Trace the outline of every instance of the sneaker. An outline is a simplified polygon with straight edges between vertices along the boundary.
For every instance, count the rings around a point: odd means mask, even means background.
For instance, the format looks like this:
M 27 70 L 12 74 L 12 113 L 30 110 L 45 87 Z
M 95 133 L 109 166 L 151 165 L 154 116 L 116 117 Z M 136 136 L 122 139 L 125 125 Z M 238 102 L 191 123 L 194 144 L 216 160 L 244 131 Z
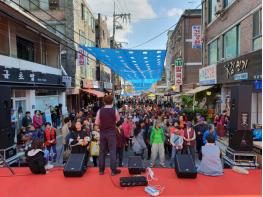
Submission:
M 45 169 L 48 170 L 52 169 L 53 167 L 54 169 L 54 165 L 50 164 L 46 164 L 48 165 L 45 165 Z
M 166 165 L 165 164 L 161 164 L 161 167 L 166 168 Z
M 121 173 L 121 170 L 117 169 L 113 171 L 112 170 L 111 176 L 113 176 L 117 175 Z
M 151 163 L 150 166 L 150 168 L 153 168 L 154 166 L 155 165 Z

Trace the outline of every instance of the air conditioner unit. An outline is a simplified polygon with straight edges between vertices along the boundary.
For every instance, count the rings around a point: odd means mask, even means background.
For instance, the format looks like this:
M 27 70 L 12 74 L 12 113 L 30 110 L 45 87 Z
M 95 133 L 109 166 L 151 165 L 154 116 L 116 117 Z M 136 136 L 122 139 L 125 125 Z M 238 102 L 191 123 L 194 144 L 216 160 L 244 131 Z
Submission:
M 216 14 L 218 15 L 222 13 L 224 8 L 224 0 L 217 0 L 216 9 Z

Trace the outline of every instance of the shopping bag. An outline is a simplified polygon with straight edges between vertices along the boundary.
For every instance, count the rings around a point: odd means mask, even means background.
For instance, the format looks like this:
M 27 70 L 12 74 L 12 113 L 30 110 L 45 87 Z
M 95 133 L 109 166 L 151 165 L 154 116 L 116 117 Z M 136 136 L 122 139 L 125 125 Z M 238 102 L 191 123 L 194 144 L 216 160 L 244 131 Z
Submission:
M 90 155 L 93 156 L 99 156 L 99 146 L 98 142 L 92 141 L 90 147 Z

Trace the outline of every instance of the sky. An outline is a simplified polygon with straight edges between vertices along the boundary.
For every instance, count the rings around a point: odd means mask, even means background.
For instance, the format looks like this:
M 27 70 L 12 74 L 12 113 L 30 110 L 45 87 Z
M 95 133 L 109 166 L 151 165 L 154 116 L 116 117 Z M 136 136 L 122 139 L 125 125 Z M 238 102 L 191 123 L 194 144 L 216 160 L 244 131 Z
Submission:
M 123 48 L 132 48 L 150 39 L 164 31 L 173 25 L 176 24 L 184 10 L 187 9 L 194 9 L 201 4 L 201 0 L 90 0 L 86 0 L 91 9 L 95 17 L 99 12 L 103 16 L 107 17 L 108 28 L 112 32 L 112 16 L 114 8 L 114 1 L 116 5 L 116 13 L 131 13 L 131 19 L 130 23 L 124 23 L 120 20 L 123 27 L 123 30 L 116 30 L 116 34 L 115 38 L 117 42 L 127 42 L 128 44 L 123 44 Z M 144 45 L 135 49 L 166 49 L 167 33 L 165 33 L 156 39 Z

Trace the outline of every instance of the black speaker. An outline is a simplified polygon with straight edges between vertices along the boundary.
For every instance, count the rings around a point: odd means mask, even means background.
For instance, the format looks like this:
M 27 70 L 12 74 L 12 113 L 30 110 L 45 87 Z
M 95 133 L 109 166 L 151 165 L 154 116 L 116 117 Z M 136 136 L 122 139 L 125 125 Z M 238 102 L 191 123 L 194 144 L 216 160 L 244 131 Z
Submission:
M 250 85 L 241 85 L 239 86 L 235 86 L 231 88 L 231 96 L 230 117 L 230 132 L 241 131 L 246 131 L 251 130 L 251 116 L 250 118 L 251 113 L 252 93 L 252 86 Z
M 233 150 L 240 151 L 252 151 L 253 149 L 253 135 L 252 131 L 233 131 L 235 132 L 230 132 L 229 137 L 229 147 L 233 149 Z
M 84 164 L 85 158 L 85 154 L 70 154 L 69 158 L 64 168 L 64 176 L 67 177 L 82 177 L 85 172 Z
M 129 174 L 133 175 L 140 174 L 143 172 L 145 172 L 145 168 L 144 167 L 143 162 L 140 156 L 132 156 L 128 157 L 128 166 Z
M 5 128 L 0 128 L 0 149 L 5 149 L 14 145 L 15 131 L 15 129 L 10 126 L 11 127 Z
M 1 91 L 0 98 L 0 118 L 1 120 L 0 129 L 6 129 L 10 127 L 11 127 L 11 88 L 6 86 L 0 86 L 0 93 Z
M 147 186 L 148 184 L 148 182 L 145 176 L 135 176 L 131 177 L 121 177 L 120 180 L 120 186 L 123 187 L 141 186 Z
M 253 135 L 251 131 L 251 114 L 252 92 L 252 86 L 250 85 L 241 85 L 239 86 L 235 86 L 231 88 L 231 95 L 230 118 L 230 124 L 229 143 L 229 147 L 236 151 L 251 151 L 253 147 Z
M 178 178 L 196 178 L 197 176 L 197 171 L 192 157 L 189 153 L 189 155 L 176 155 L 175 158 L 175 171 L 176 173 Z

